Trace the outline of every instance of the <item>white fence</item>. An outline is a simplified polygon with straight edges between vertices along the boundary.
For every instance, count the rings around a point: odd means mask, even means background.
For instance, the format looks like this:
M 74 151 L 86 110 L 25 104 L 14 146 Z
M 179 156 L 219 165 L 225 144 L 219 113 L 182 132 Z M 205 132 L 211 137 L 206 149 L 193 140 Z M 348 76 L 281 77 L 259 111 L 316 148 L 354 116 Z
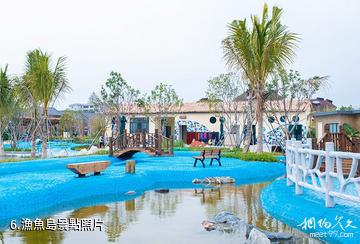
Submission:
M 335 197 L 360 203 L 360 178 L 357 174 L 358 166 L 360 158 L 360 153 L 340 152 L 334 151 L 334 143 L 330 142 L 326 143 L 325 151 L 311 149 L 311 141 L 308 141 L 307 144 L 302 144 L 301 141 L 292 141 L 288 140 L 286 143 L 286 160 L 287 182 L 288 186 L 295 184 L 295 194 L 302 194 L 303 187 L 325 194 L 325 203 L 326 207 L 334 207 L 334 197 Z M 343 164 L 344 160 L 351 164 L 351 168 L 349 173 L 346 176 L 343 171 Z M 321 172 L 320 169 L 322 165 L 325 165 L 325 171 Z M 352 187 L 352 192 L 347 191 L 348 186 Z

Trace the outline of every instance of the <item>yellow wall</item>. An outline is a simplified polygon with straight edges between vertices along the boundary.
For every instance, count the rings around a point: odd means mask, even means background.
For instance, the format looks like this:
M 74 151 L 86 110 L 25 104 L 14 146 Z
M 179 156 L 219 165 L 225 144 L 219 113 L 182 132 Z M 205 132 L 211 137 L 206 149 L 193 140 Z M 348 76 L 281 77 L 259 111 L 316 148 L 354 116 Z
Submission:
M 360 115 L 329 115 L 327 116 L 315 117 L 314 120 L 317 130 L 317 138 L 321 138 L 324 132 L 325 125 L 328 124 L 333 123 L 337 123 L 340 125 L 344 125 L 342 124 L 346 123 L 360 131 Z M 322 133 L 320 128 L 318 126 L 322 127 Z

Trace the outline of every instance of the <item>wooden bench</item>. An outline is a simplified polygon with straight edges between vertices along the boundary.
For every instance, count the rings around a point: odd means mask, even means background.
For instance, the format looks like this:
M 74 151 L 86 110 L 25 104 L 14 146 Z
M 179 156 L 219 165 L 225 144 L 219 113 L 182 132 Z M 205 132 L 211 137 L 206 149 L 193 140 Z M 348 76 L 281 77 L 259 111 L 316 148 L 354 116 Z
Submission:
M 214 159 L 218 161 L 219 166 L 222 166 L 220 161 L 221 155 L 221 149 L 214 149 L 210 151 L 202 150 L 200 155 L 198 156 L 194 156 L 193 158 L 195 159 L 194 166 L 195 168 L 198 160 L 199 161 L 202 163 L 203 167 L 205 167 L 204 160 L 208 158 L 211 159 L 210 164 L 211 167 Z
M 88 173 L 94 173 L 94 175 L 99 175 L 101 171 L 104 171 L 110 164 L 110 162 L 108 161 L 99 161 L 95 162 L 89 162 L 72 164 L 68 164 L 67 167 L 69 169 L 73 172 L 77 174 L 78 174 L 79 177 L 83 177 Z

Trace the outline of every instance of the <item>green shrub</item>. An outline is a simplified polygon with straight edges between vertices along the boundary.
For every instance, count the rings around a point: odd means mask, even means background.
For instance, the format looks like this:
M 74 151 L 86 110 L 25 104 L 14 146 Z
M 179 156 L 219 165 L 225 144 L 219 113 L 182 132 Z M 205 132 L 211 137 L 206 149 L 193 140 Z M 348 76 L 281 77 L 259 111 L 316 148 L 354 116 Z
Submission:
M 260 153 L 252 152 L 246 152 L 236 151 L 234 152 L 230 152 L 226 153 L 223 155 L 224 157 L 241 159 L 241 160 L 246 161 L 252 161 L 271 162 L 278 162 L 278 160 L 273 153 L 265 152 Z
M 179 148 L 183 148 L 184 146 L 184 142 L 181 140 L 174 140 L 174 147 Z
M 29 152 L 32 150 L 29 148 L 4 148 L 4 151 L 9 152 Z
M 237 148 L 221 147 L 189 147 L 188 150 L 190 151 L 194 151 L 209 150 L 209 151 L 213 149 L 221 149 L 222 152 L 241 152 L 242 150 L 241 148 Z
M 109 150 L 103 149 L 97 151 L 93 154 L 96 155 L 108 155 L 109 154 Z
M 90 145 L 81 145 L 83 146 L 79 146 L 71 147 L 71 150 L 80 151 L 83 149 L 84 149 L 88 150 Z

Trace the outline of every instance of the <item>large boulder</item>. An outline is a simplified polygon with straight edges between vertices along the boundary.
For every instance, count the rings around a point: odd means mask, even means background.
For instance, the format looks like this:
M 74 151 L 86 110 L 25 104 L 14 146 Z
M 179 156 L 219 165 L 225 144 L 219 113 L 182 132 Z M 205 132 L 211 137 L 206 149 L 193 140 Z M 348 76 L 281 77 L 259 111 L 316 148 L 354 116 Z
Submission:
M 252 225 L 245 222 L 241 219 L 231 213 L 224 211 L 222 211 L 215 216 L 211 222 L 206 220 L 202 222 L 202 226 L 203 226 L 205 230 L 210 231 L 215 230 L 228 233 L 236 233 L 241 239 L 253 241 L 252 243 L 269 243 L 267 242 L 256 242 L 259 240 L 263 240 L 262 238 L 265 236 L 267 240 L 274 242 L 280 242 L 289 244 L 292 243 L 296 243 L 296 238 L 292 235 L 287 233 L 275 232 L 271 232 L 267 231 L 257 228 Z M 253 233 L 250 239 L 251 232 Z
M 250 233 L 248 238 L 246 242 L 246 244 L 270 244 L 271 242 L 269 238 L 262 232 L 258 230 L 255 228 L 253 228 Z
M 91 146 L 89 150 L 88 151 L 89 154 L 94 153 L 98 151 L 98 148 L 95 146 Z

